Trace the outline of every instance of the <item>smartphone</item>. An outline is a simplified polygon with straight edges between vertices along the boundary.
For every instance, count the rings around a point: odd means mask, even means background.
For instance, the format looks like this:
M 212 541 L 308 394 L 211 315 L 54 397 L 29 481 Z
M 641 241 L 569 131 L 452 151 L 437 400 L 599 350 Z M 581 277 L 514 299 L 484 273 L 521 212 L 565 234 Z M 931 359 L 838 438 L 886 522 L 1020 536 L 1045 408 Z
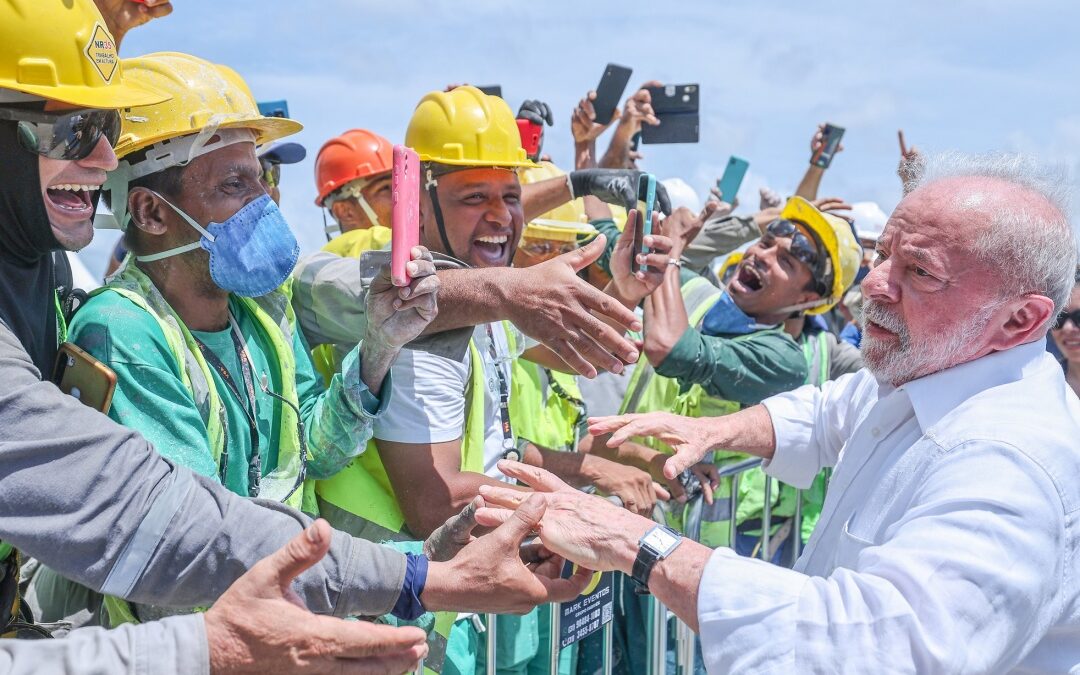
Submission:
M 476 86 L 479 90 L 486 94 L 502 98 L 502 90 L 501 85 L 484 85 L 482 86 Z
M 656 87 L 646 87 L 649 92 L 654 113 L 660 121 L 660 125 L 643 124 L 642 129 L 642 144 L 699 143 L 699 99 L 700 87 L 696 84 L 683 84 L 681 85 L 664 85 Z
M 266 117 L 270 117 L 289 118 L 289 113 L 287 100 L 276 100 L 272 101 L 257 102 L 257 106 L 260 114 Z
M 821 168 L 828 168 L 839 145 L 844 134 L 845 129 L 841 127 L 832 125 L 827 123 L 824 128 L 823 133 L 823 142 L 821 148 L 815 152 L 811 159 L 811 164 Z
M 391 273 L 394 285 L 405 286 L 412 281 L 407 269 L 407 264 L 411 258 L 411 249 L 419 243 L 419 216 L 420 162 L 416 152 L 404 145 L 395 145 L 393 149 L 391 239 Z
M 540 153 L 543 133 L 543 127 L 529 120 L 521 119 L 516 119 L 517 124 L 522 146 L 525 150 L 529 158 L 534 161 L 538 161 Z
M 733 204 L 746 173 L 749 165 L 748 161 L 738 156 L 731 155 L 721 179 L 716 183 L 721 195 L 721 200 L 729 204 Z
M 639 215 L 635 237 L 635 250 L 631 268 L 636 271 L 644 271 L 647 266 L 636 264 L 637 253 L 649 254 L 650 250 L 643 243 L 643 238 L 652 234 L 652 227 L 653 213 L 655 206 L 656 184 L 655 176 L 651 174 L 642 174 L 639 179 L 638 194 L 640 199 L 638 211 Z
M 610 63 L 605 68 L 604 72 L 596 89 L 596 98 L 593 102 L 596 116 L 595 123 L 603 125 L 610 123 L 625 91 L 632 72 L 632 68 Z
M 52 380 L 57 383 L 61 391 L 74 397 L 86 405 L 103 413 L 108 413 L 117 382 L 116 374 L 112 369 L 77 346 L 68 341 L 59 346 Z

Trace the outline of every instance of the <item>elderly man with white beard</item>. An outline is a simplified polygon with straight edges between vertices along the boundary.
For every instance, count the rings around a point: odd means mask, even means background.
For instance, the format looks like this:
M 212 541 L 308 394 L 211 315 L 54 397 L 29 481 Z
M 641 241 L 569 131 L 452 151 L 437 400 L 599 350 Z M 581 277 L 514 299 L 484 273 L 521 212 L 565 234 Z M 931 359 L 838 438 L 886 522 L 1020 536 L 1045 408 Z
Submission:
M 724 418 L 692 419 L 661 413 L 591 420 L 592 433 L 612 433 L 612 446 L 636 435 L 656 436 L 677 450 L 664 469 L 669 478 L 697 462 L 710 450 L 724 448 L 762 456 L 771 475 L 794 485 L 807 485 L 822 467 L 836 466 L 818 526 L 793 571 L 738 557 L 727 549 L 709 550 L 643 518 L 567 488 L 537 468 L 507 464 L 502 471 L 538 489 L 533 496 L 500 488 L 481 488 L 489 505 L 477 515 L 486 525 L 502 521 L 526 499 L 545 504 L 538 534 L 548 548 L 594 570 L 617 569 L 633 576 L 700 634 L 709 672 L 816 672 L 1023 673 L 1078 672 L 1080 663 L 1080 403 L 1045 347 L 1046 332 L 1070 295 L 1076 261 L 1076 241 L 1066 216 L 1063 179 L 1018 156 L 967 157 L 954 154 L 928 158 L 921 183 L 898 204 L 878 243 L 876 262 L 861 286 L 865 300 L 864 370 L 816 388 L 804 387 Z

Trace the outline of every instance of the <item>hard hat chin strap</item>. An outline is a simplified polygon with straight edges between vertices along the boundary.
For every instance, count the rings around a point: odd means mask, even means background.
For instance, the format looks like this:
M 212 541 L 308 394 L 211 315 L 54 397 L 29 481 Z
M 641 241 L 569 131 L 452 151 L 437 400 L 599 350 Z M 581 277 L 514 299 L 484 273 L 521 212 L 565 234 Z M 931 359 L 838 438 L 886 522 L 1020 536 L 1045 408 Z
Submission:
M 778 314 L 792 314 L 804 312 L 804 311 L 832 303 L 832 300 L 828 298 L 822 298 L 817 300 L 798 304 L 781 308 L 775 311 Z
M 433 212 L 440 237 L 444 247 L 446 254 L 454 258 L 458 258 L 452 248 L 447 235 L 443 216 L 436 191 L 438 181 L 434 178 L 432 170 L 429 167 L 426 171 L 426 181 L 425 185 L 432 205 Z

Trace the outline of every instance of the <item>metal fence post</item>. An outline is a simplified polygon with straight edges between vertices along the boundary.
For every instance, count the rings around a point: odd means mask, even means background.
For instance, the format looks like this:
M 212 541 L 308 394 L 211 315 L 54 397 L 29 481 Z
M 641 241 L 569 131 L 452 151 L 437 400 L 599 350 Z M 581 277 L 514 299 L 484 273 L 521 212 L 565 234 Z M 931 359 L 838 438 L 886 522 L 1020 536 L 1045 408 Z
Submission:
M 763 514 L 762 518 L 761 555 L 761 559 L 767 562 L 771 562 L 770 548 L 772 507 L 771 494 L 773 480 L 771 476 L 766 475 L 765 477 Z
M 654 596 L 650 596 L 652 602 L 648 625 L 650 638 L 648 642 L 648 672 L 652 675 L 665 675 L 666 669 L 667 639 L 667 611 L 662 602 Z
M 486 647 L 487 663 L 486 671 L 488 675 L 496 675 L 497 671 L 496 656 L 497 652 L 496 645 L 496 621 L 497 615 L 489 612 L 486 616 L 487 624 L 485 632 L 487 639 Z
M 603 664 L 603 675 L 612 675 L 613 671 L 613 627 L 614 621 L 610 621 L 603 627 L 603 656 L 602 660 Z
M 550 658 L 550 675 L 558 675 L 561 638 L 560 608 L 559 604 L 551 603 L 550 608 L 551 613 L 549 622 L 551 639 Z
M 801 502 L 802 494 L 802 490 L 796 490 L 795 494 L 796 498 L 793 519 L 793 530 L 792 547 L 793 555 L 792 560 L 797 560 L 801 554 L 802 540 L 801 542 L 802 520 L 802 507 Z

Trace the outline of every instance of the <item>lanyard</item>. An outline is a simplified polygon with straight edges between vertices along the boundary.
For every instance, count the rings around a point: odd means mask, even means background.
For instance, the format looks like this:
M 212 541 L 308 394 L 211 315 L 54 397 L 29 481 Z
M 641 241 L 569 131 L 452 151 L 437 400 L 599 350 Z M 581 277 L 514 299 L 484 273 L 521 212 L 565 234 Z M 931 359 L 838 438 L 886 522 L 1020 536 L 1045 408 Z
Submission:
M 490 322 L 486 327 L 488 336 L 489 350 L 499 385 L 499 406 L 503 438 L 503 449 L 502 458 L 520 461 L 521 457 L 515 441 L 511 424 L 509 409 L 509 389 L 507 381 L 499 362 L 499 356 L 496 349 L 493 331 Z
M 67 341 L 68 329 L 67 322 L 60 301 L 58 293 L 54 290 L 54 301 L 57 323 L 57 342 L 58 346 Z
M 261 457 L 259 447 L 259 435 L 256 414 L 256 398 L 255 394 L 252 362 L 238 325 L 229 311 L 230 333 L 241 367 L 241 372 L 246 398 L 237 386 L 231 374 L 219 357 L 196 338 L 195 339 L 203 356 L 210 366 L 216 370 L 226 386 L 240 404 L 249 424 L 251 444 L 251 453 L 248 469 L 249 497 L 258 497 L 261 479 Z M 227 460 L 228 450 L 226 446 L 223 450 L 220 466 L 221 481 L 224 485 L 227 475 Z

